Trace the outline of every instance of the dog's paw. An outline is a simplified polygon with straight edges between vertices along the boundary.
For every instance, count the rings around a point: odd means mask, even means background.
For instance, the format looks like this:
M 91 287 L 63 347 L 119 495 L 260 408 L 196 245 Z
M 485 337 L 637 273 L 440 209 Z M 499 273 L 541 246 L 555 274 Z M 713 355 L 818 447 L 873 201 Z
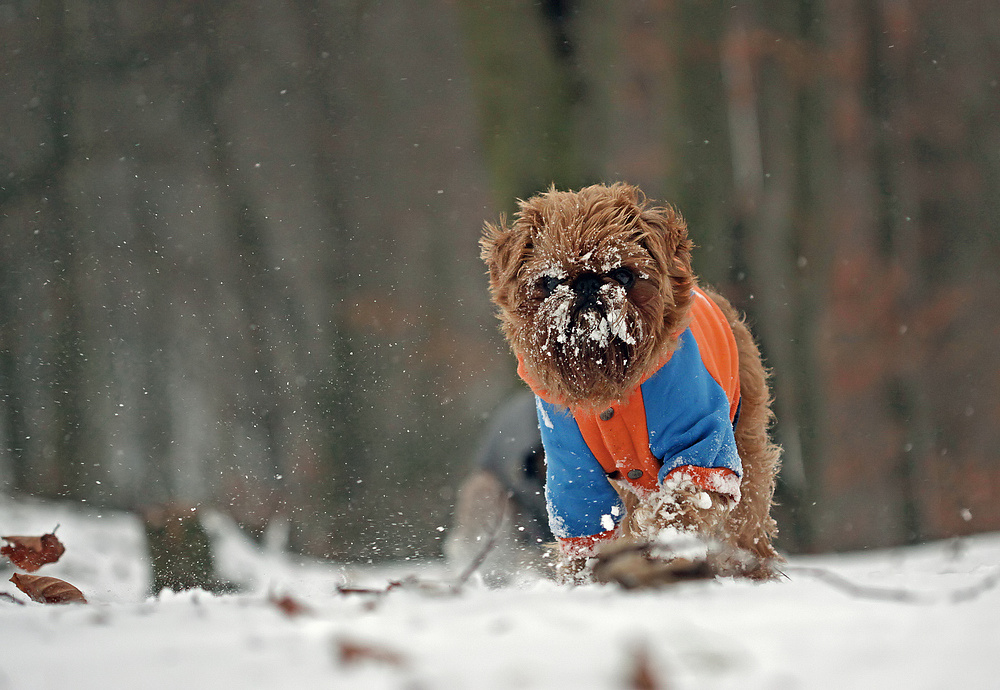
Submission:
M 728 495 L 700 488 L 683 475 L 671 477 L 654 493 L 643 499 L 630 515 L 629 533 L 639 540 L 656 541 L 663 530 L 673 530 L 688 531 L 711 536 L 722 530 L 733 503 L 732 498 Z
M 573 557 L 561 554 L 555 559 L 552 574 L 556 582 L 562 585 L 578 585 L 592 582 L 592 571 L 593 559 L 585 557 Z

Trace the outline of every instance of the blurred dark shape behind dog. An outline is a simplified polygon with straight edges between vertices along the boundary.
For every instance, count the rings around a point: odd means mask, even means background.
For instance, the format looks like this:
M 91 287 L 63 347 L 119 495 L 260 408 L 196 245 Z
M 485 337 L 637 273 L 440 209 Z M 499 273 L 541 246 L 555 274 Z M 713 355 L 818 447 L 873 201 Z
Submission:
M 487 546 L 490 539 L 496 540 L 478 571 L 487 585 L 496 586 L 510 583 L 519 572 L 537 567 L 545 545 L 554 540 L 548 525 L 544 493 L 544 460 L 533 395 L 526 390 L 514 394 L 493 413 L 477 449 L 473 470 L 460 487 L 452 527 L 443 546 L 451 570 L 460 572 L 471 564 Z

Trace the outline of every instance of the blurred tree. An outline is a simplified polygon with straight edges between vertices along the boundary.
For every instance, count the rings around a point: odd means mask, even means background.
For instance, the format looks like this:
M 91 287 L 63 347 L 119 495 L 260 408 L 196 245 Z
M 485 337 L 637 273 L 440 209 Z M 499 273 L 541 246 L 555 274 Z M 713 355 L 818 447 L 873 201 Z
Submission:
M 314 553 L 362 558 L 432 551 L 449 512 L 448 475 L 471 446 L 481 417 L 501 394 L 489 389 L 502 364 L 476 257 L 480 222 L 491 213 L 455 21 L 447 2 L 422 11 L 368 3 L 244 2 L 170 3 L 153 6 L 70 0 L 60 3 L 18 3 L 0 8 L 4 85 L 0 241 L 0 314 L 5 484 L 13 490 L 133 507 L 175 501 L 224 507 L 256 532 L 277 514 L 292 518 L 296 545 Z
M 579 122 L 590 96 L 580 78 L 576 52 L 573 0 L 510 0 L 506 2 L 486 3 L 465 0 L 459 4 L 467 52 L 473 73 L 481 136 L 491 174 L 492 188 L 501 208 L 512 210 L 514 198 L 525 198 L 553 183 L 565 188 L 574 188 L 593 178 L 587 164 L 587 141 L 579 136 Z

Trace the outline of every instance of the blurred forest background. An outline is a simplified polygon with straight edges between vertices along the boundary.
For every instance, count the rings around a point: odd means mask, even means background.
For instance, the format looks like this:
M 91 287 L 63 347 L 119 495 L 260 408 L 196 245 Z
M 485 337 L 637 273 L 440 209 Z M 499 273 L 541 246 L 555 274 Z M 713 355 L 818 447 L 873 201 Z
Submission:
M 58 497 L 138 510 L 164 503 L 220 507 L 254 530 L 276 517 L 291 519 L 293 547 L 308 553 L 351 559 L 434 555 L 485 418 L 519 384 L 487 299 L 477 244 L 482 224 L 544 187 L 627 180 L 683 211 L 697 243 L 697 270 L 749 313 L 775 377 L 780 440 L 786 449 L 778 513 L 783 549 L 799 551 L 858 548 L 1000 529 L 1000 4 L 992 0 L 757 0 L 335 1 L 275 0 L 2 0 L 0 15 L 0 492 Z

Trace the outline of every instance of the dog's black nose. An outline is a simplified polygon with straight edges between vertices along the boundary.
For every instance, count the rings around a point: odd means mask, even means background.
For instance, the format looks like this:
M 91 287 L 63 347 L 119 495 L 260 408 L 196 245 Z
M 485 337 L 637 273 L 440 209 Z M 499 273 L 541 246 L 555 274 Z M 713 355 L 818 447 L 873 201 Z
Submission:
M 585 273 L 580 276 L 573 282 L 572 287 L 574 291 L 582 298 L 591 297 L 597 293 L 603 282 L 599 275 L 592 273 Z

